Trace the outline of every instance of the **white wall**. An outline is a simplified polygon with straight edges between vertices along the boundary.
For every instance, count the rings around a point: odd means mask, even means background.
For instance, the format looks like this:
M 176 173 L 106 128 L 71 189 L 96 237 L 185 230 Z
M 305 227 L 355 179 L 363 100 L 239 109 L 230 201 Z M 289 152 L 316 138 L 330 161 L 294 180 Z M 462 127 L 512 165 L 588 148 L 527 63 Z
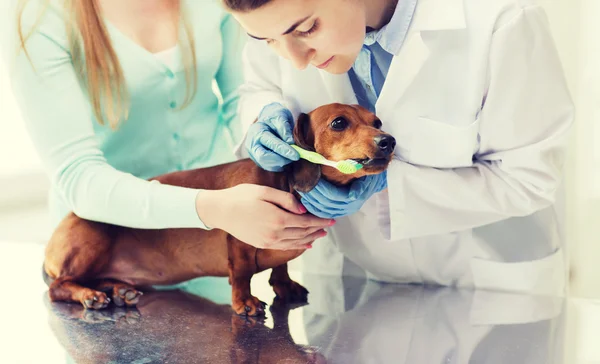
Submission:
M 27 133 L 19 110 L 12 94 L 8 79 L 8 70 L 6 62 L 11 60 L 11 55 L 7 51 L 9 28 L 13 25 L 15 0 L 1 0 L 0 5 L 0 241 L 45 242 L 50 232 L 49 223 L 45 206 L 48 186 L 48 180 L 42 170 L 40 161 L 35 152 Z
M 9 68 L 7 64 L 14 55 L 9 54 L 12 47 L 7 46 L 8 42 L 7 36 L 12 33 L 9 28 L 13 25 L 14 7 L 15 0 L 5 0 L 0 2 L 0 125 L 1 129 L 0 138 L 0 210 L 9 206 L 8 200 L 15 201 L 17 197 L 24 197 L 23 187 L 35 187 L 29 186 L 23 176 L 41 176 L 41 166 L 40 161 L 34 150 L 25 128 L 19 109 L 12 94 L 8 78 Z M 41 189 L 47 188 L 43 177 L 39 183 Z M 34 192 L 30 189 L 29 194 Z
M 0 159 L 2 167 L 0 170 L 0 177 L 9 176 L 20 172 L 39 170 L 40 163 L 25 129 L 20 113 L 10 89 L 6 74 L 7 70 L 2 61 L 0 59 L 0 123 L 3 131 L 0 135 Z M 16 153 L 20 158 L 15 158 Z
M 574 129 L 566 178 L 568 188 L 567 225 L 567 233 L 571 267 L 571 294 L 576 296 L 600 298 L 600 244 L 597 240 L 600 235 L 600 108 L 600 44 L 598 36 L 600 35 L 600 0 L 538 0 L 547 10 L 553 33 L 564 65 L 567 78 L 576 106 L 576 121 Z
M 11 5 L 13 0 L 0 1 L 0 33 L 1 37 L 0 50 L 0 126 L 2 126 L 2 133 L 0 133 L 0 172 L 0 178 L 8 176 L 25 171 L 39 170 L 39 161 L 33 149 L 23 124 L 20 113 L 11 91 L 8 78 L 8 69 L 5 61 L 11 58 L 6 48 L 12 48 L 4 45 L 7 42 L 6 35 L 10 33 L 8 28 L 12 25 L 11 17 L 13 12 Z
M 8 69 L 0 56 L 0 126 L 2 131 L 0 135 L 0 213 L 28 204 L 39 203 L 40 198 L 45 198 L 48 182 L 42 170 L 41 164 L 28 135 L 19 110 L 11 91 L 7 73 Z

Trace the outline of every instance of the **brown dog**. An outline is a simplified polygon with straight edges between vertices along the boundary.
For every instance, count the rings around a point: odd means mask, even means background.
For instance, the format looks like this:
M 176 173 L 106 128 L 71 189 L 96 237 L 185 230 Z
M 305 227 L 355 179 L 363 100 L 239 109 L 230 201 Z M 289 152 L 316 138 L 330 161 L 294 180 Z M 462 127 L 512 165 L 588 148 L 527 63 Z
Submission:
M 47 246 L 44 270 L 51 300 L 80 302 L 88 309 L 103 309 L 109 304 L 108 292 L 117 306 L 135 305 L 142 293 L 134 289 L 154 285 L 170 285 L 203 276 L 228 276 L 232 289 L 232 307 L 236 313 L 253 316 L 264 313 L 264 304 L 250 293 L 250 280 L 254 274 L 273 267 L 269 282 L 279 299 L 291 302 L 305 302 L 308 291 L 289 278 L 286 263 L 302 254 L 304 250 L 278 250 L 258 249 L 242 242 L 222 230 L 184 229 L 148 230 L 127 228 L 84 220 L 71 213 L 59 224 Z M 273 173 L 262 170 L 249 159 L 208 168 L 170 173 L 156 178 L 160 183 L 198 189 L 226 189 L 244 183 L 268 186 L 285 191 L 308 191 L 314 187 L 321 176 L 333 183 L 342 185 L 364 175 L 380 173 L 388 167 L 395 145 L 394 138 L 380 130 L 381 122 L 376 116 L 360 106 L 330 104 L 316 109 L 309 114 L 300 114 L 293 132 L 296 145 L 318 152 L 330 160 L 356 159 L 365 167 L 353 175 L 345 175 L 330 167 L 321 167 L 303 160 L 291 164 L 284 173 Z

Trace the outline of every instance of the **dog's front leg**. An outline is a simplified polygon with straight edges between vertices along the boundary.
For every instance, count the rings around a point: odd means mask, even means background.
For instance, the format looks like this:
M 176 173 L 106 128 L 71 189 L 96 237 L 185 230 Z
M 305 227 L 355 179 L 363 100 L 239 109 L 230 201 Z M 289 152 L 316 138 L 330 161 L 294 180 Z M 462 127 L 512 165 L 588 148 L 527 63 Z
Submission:
M 249 245 L 242 242 L 230 235 L 227 242 L 228 246 L 228 257 L 229 279 L 232 289 L 232 308 L 238 315 L 255 316 L 264 315 L 264 311 L 266 304 L 255 297 L 251 295 L 250 282 L 253 275 L 257 272 L 256 261 L 256 255 L 257 249 Z
M 272 286 L 278 300 L 289 303 L 307 303 L 308 290 L 298 283 L 294 281 L 289 277 L 287 263 L 285 263 L 273 268 L 272 273 L 269 280 L 269 284 Z

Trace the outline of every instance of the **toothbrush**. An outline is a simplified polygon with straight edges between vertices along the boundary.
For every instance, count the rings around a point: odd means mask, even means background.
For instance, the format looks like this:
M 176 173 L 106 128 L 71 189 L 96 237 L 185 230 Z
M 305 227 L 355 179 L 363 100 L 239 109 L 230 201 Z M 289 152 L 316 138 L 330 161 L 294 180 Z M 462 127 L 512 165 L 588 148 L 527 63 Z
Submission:
M 345 174 L 351 174 L 355 173 L 363 167 L 363 165 L 353 160 L 344 160 L 336 162 L 328 160 L 324 157 L 318 153 L 306 150 L 296 145 L 291 144 L 291 147 L 295 149 L 299 154 L 301 158 L 306 160 L 312 163 L 330 166 Z

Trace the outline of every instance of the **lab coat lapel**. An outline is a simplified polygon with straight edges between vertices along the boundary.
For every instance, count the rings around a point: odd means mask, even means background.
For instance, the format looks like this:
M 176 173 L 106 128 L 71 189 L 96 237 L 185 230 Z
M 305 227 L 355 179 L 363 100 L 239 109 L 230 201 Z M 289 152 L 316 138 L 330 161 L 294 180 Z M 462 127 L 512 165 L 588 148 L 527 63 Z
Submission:
M 462 0 L 419 0 L 405 43 L 393 59 L 381 93 L 376 104 L 377 115 L 384 120 L 392 119 L 392 109 L 403 96 L 429 57 L 430 51 L 423 40 L 423 32 L 452 29 L 462 29 L 466 27 L 464 11 Z M 393 134 L 393 128 L 388 128 L 391 124 L 386 124 L 386 129 Z
M 383 111 L 387 109 L 402 97 L 418 73 L 429 56 L 429 50 L 423 42 L 420 32 L 409 33 L 407 40 L 398 55 L 394 56 L 379 98 L 376 104 L 376 109 L 379 116 L 383 118 L 386 116 L 380 114 L 380 110 Z

